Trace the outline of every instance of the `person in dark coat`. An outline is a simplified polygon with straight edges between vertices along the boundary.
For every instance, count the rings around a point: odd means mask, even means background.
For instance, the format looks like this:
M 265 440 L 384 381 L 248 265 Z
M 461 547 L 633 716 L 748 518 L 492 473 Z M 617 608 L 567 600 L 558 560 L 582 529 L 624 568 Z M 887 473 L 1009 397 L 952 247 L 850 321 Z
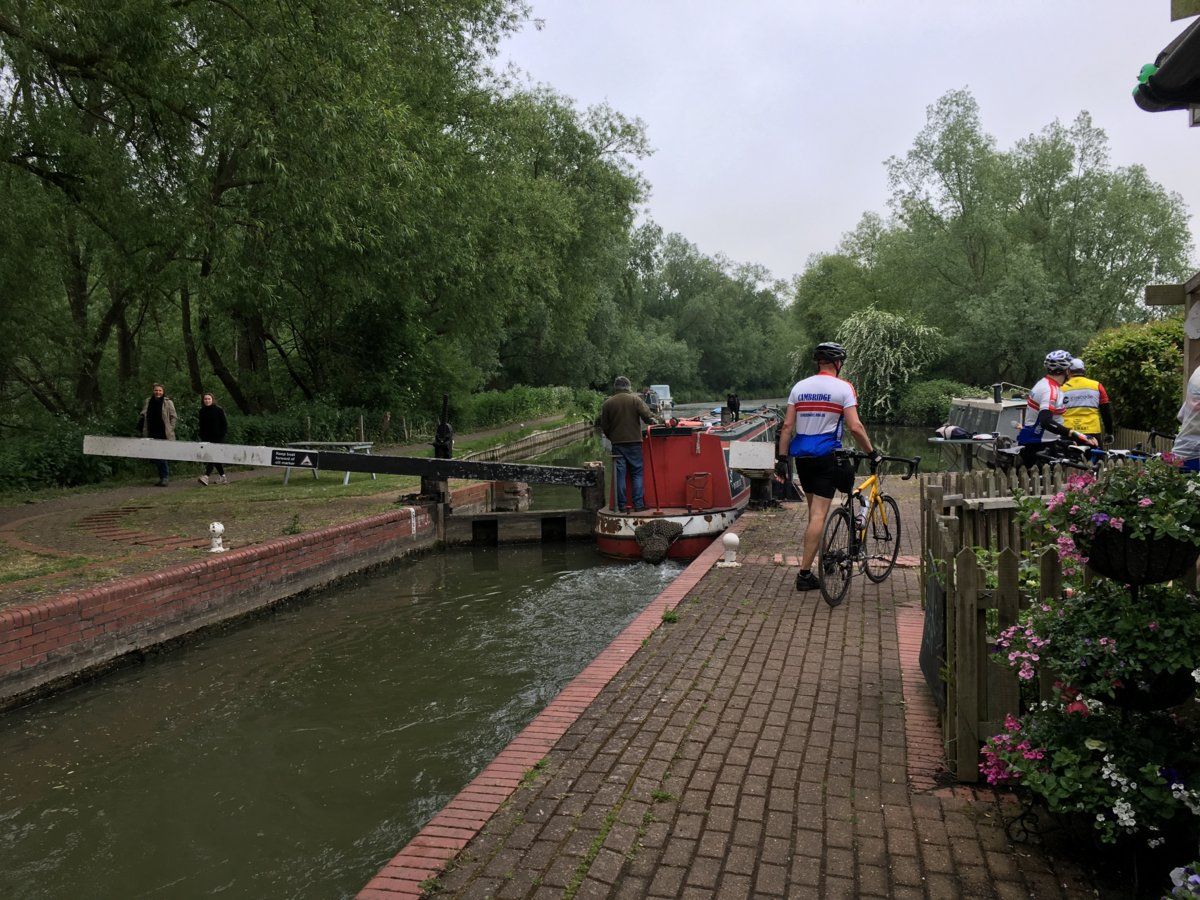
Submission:
M 172 400 L 165 395 L 165 389 L 162 384 L 156 383 L 152 387 L 152 393 L 143 404 L 139 422 L 139 432 L 143 438 L 175 441 L 176 410 Z M 159 478 L 155 486 L 168 487 L 170 473 L 168 460 L 154 460 Z
M 224 443 L 228 432 L 228 421 L 223 408 L 216 404 L 213 393 L 205 393 L 202 397 L 202 404 L 198 413 L 200 441 L 204 443 Z M 202 485 L 209 485 L 209 478 L 215 469 L 218 476 L 217 483 L 227 484 L 228 480 L 222 464 L 209 462 L 205 466 L 205 473 L 197 479 Z

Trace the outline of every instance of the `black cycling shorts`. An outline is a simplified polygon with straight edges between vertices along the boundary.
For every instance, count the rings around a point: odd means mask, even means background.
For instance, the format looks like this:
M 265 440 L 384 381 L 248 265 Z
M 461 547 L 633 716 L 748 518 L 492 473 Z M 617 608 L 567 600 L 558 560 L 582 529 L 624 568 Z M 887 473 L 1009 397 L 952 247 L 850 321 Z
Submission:
M 847 492 L 853 486 L 853 467 L 832 454 L 819 457 L 795 457 L 797 475 L 805 493 L 829 499 L 833 498 L 838 489 Z

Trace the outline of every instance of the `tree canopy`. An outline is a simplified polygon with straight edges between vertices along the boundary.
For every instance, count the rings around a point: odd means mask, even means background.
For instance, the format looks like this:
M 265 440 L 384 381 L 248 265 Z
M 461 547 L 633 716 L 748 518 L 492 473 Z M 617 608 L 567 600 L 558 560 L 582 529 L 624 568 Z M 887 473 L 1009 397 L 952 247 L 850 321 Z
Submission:
M 794 319 L 810 340 L 829 339 L 846 319 L 872 307 L 902 316 L 913 323 L 939 326 L 946 337 L 945 353 L 933 372 L 970 383 L 1033 382 L 1044 353 L 1059 346 L 1078 352 L 1093 334 L 1104 328 L 1151 317 L 1140 298 L 1146 284 L 1186 276 L 1191 246 L 1182 199 L 1153 182 L 1141 166 L 1113 167 L 1109 161 L 1107 136 L 1082 112 L 1069 126 L 1056 122 L 1003 151 L 983 128 L 977 103 L 967 90 L 948 92 L 929 108 L 927 122 L 906 154 L 888 160 L 890 216 L 868 213 L 834 252 L 816 257 L 794 281 Z

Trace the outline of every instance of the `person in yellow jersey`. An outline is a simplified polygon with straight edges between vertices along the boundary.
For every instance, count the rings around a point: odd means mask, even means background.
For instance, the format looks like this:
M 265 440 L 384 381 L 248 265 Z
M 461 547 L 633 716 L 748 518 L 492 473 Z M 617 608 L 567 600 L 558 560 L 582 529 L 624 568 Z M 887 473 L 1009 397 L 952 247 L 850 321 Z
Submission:
M 1064 411 L 1063 422 L 1069 429 L 1080 432 L 1105 443 L 1111 442 L 1114 430 L 1110 399 L 1104 387 L 1099 381 L 1086 377 L 1084 361 L 1079 358 L 1072 358 L 1069 371 L 1069 378 L 1062 386 Z

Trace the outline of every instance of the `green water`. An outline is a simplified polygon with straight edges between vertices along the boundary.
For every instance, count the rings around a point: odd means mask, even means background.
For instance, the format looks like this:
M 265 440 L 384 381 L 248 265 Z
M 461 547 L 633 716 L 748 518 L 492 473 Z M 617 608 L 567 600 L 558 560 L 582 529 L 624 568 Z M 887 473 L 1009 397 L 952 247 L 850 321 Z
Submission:
M 325 898 L 352 895 L 674 577 L 679 567 L 606 563 L 584 542 L 465 550 L 421 557 L 357 584 L 330 590 L 274 612 L 0 718 L 0 898 L 121 898 L 150 897 Z

